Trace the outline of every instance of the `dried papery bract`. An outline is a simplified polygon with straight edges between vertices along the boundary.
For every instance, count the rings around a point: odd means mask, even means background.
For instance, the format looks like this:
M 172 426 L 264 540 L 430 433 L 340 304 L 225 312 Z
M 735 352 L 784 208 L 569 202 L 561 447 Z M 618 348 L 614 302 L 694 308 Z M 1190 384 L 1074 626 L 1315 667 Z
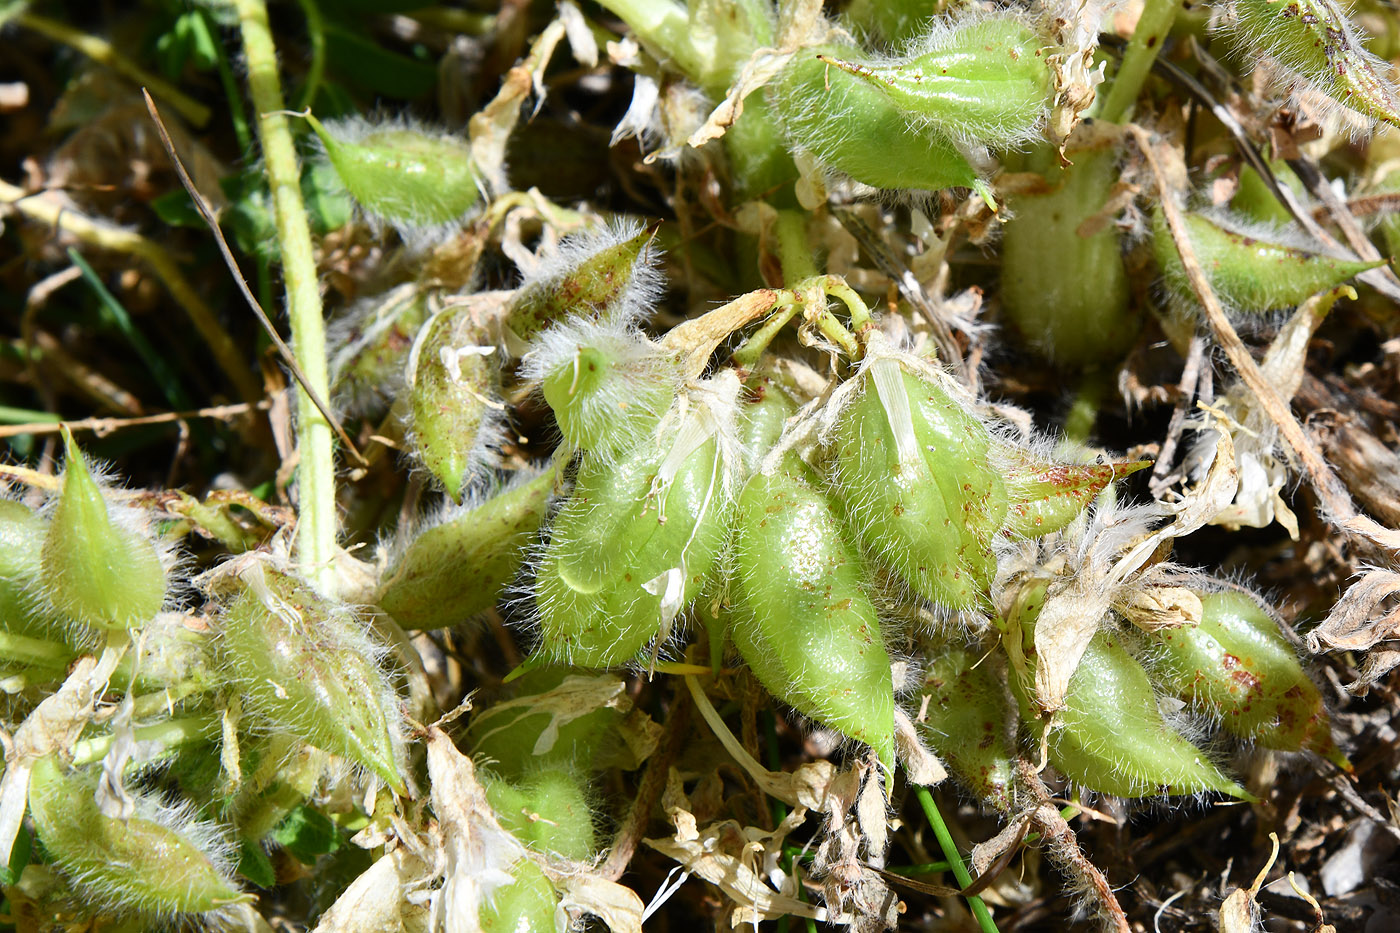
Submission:
M 1223 216 L 1189 213 L 1184 216 L 1193 247 L 1214 291 L 1227 308 L 1247 313 L 1291 307 L 1362 272 L 1383 265 L 1385 260 L 1367 261 L 1343 259 L 1279 242 L 1282 232 L 1243 225 Z M 1153 251 L 1169 289 L 1186 301 L 1192 295 L 1180 257 L 1160 209 L 1156 209 L 1153 221 Z
M 222 568 L 215 584 L 226 594 L 226 602 L 218 617 L 225 672 L 236 689 L 249 720 L 293 735 L 318 748 L 346 758 L 376 774 L 400 794 L 406 789 L 399 763 L 400 713 L 395 695 L 378 663 L 383 654 L 348 608 L 319 594 L 310 584 L 260 555 L 250 555 Z
M 552 471 L 548 471 L 501 491 L 479 504 L 448 508 L 437 521 L 411 537 L 383 575 L 374 602 L 406 629 L 433 630 L 456 624 L 488 610 L 519 572 L 526 548 L 541 524 L 556 481 Z
M 894 752 L 894 697 L 890 658 L 885 647 L 877 612 L 866 590 L 867 571 L 846 540 L 846 530 L 820 490 L 816 476 L 797 458 L 791 455 L 771 473 L 752 476 L 738 500 L 734 546 L 730 637 L 744 660 L 768 691 L 802 713 L 849 737 L 869 744 L 892 769 Z
M 892 566 L 918 595 L 949 609 L 966 610 L 985 606 L 995 566 L 991 540 L 1004 523 L 1008 505 L 1005 481 L 991 465 L 992 439 L 987 429 L 950 390 L 950 380 L 914 358 L 872 345 L 855 387 L 856 396 L 840 409 L 831 439 L 835 460 L 835 492 L 869 555 Z
M 500 373 L 495 347 L 487 343 L 466 308 L 447 307 L 433 316 L 420 330 L 407 360 L 407 378 L 412 427 L 408 439 L 414 452 L 452 499 L 460 501 L 464 489 L 478 469 L 484 465 L 494 422 L 502 406 L 495 398 Z
M 116 630 L 137 628 L 154 617 L 164 601 L 167 585 L 166 572 L 155 544 L 130 524 L 118 521 L 70 434 L 64 430 L 66 457 L 63 483 L 41 551 L 41 566 L 46 594 L 56 609 L 74 622 L 100 629 Z
M 726 517 L 733 497 L 733 473 L 738 464 L 733 421 L 739 382 L 733 372 L 724 372 L 695 392 L 664 421 L 655 443 L 644 443 L 614 463 L 590 456 L 580 469 L 573 494 L 549 529 L 550 541 L 538 569 L 535 589 L 540 658 L 585 667 L 608 667 L 631 662 L 655 637 L 666 637 L 676 616 L 697 594 L 714 567 L 726 535 Z
M 309 114 L 305 116 L 325 148 L 327 157 L 354 199 L 371 218 L 383 221 L 409 236 L 426 228 L 439 228 L 462 220 L 475 207 L 481 195 L 468 141 L 445 133 L 434 133 L 406 122 L 379 127 L 362 120 L 335 122 L 328 126 Z
M 1285 640 L 1273 618 L 1246 592 L 1226 591 L 1201 594 L 1202 616 L 1199 625 L 1159 630 L 1153 637 L 1163 647 L 1154 653 L 1153 674 L 1170 690 L 1218 718 L 1225 731 L 1268 748 L 1284 751 L 1310 750 L 1351 771 L 1351 767 L 1331 736 L 1330 720 L 1319 691 L 1305 673 L 1292 646 Z
M 1286 70 L 1296 90 L 1315 89 L 1361 117 L 1368 124 L 1379 119 L 1400 127 L 1400 92 L 1390 77 L 1391 66 L 1367 50 L 1362 34 L 1336 0 L 1235 0 L 1229 5 L 1235 21 L 1230 25 L 1238 48 L 1255 59 L 1260 51 Z
M 332 354 L 329 365 L 334 401 L 338 407 L 350 413 L 374 416 L 381 415 L 402 392 L 405 380 L 405 361 L 421 328 L 431 314 L 428 297 L 417 283 L 407 283 L 387 293 L 361 299 L 328 327 L 327 344 Z
M 35 763 L 29 787 L 29 806 L 40 841 L 91 908 L 118 915 L 140 915 L 156 920 L 211 913 L 248 899 L 232 879 L 226 845 L 214 826 L 195 822 L 188 812 L 172 809 L 141 796 L 136 801 L 136 815 L 126 820 L 103 814 L 95 799 L 97 777 L 64 772 L 56 757 L 49 756 Z
M 563 767 L 594 768 L 616 742 L 624 714 L 632 708 L 622 680 L 613 674 L 582 675 L 561 667 L 545 667 L 527 671 L 516 682 L 517 694 L 511 699 L 498 702 L 473 719 L 465 745 L 476 762 L 507 779 L 523 778 L 536 770 Z

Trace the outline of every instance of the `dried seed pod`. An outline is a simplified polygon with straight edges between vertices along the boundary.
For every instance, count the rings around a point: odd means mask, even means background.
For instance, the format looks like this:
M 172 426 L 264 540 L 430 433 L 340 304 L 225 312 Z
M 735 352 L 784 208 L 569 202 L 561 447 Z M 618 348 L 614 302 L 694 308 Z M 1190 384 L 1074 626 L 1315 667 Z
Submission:
M 277 567 L 267 559 L 250 555 L 223 571 L 233 598 L 219 614 L 224 671 L 238 690 L 246 714 L 328 752 L 342 756 L 374 772 L 401 794 L 405 785 L 399 766 L 399 712 L 396 697 L 377 661 L 384 655 L 349 609 L 318 594 L 310 584 Z
M 1090 790 L 1126 797 L 1191 794 L 1214 790 L 1244 799 L 1252 799 L 1239 785 L 1224 775 L 1201 750 L 1171 728 L 1163 717 L 1147 673 L 1111 630 L 1101 628 L 1089 643 L 1069 683 L 1064 706 L 1047 725 L 1049 760 L 1065 777 Z M 1019 627 L 1024 645 L 1034 645 L 1034 623 L 1044 599 L 1045 584 L 1032 584 L 1024 590 L 1008 623 L 1007 638 L 1012 636 L 1011 626 Z M 1039 724 L 1029 696 L 1029 688 L 1016 675 L 1009 679 L 1025 723 Z
M 1276 241 L 1282 234 L 1277 231 L 1254 229 L 1225 218 L 1187 212 L 1185 222 L 1195 253 L 1214 291 L 1227 308 L 1247 312 L 1259 312 L 1294 306 L 1314 295 L 1345 282 L 1357 274 L 1384 264 L 1384 259 L 1371 262 L 1341 259 Z M 1183 297 L 1192 295 L 1180 258 L 1160 208 L 1154 211 L 1153 250 L 1169 290 Z
M 564 766 L 557 766 L 508 781 L 481 773 L 487 797 L 502 827 L 513 834 L 519 841 L 538 852 L 555 854 L 579 861 L 590 860 L 597 851 L 592 813 L 581 777 Z
M 1159 629 L 1153 636 L 1162 649 L 1153 653 L 1152 674 L 1161 684 L 1195 706 L 1220 717 L 1221 726 L 1231 734 L 1255 741 L 1267 748 L 1285 751 L 1309 750 L 1326 757 L 1348 771 L 1352 768 L 1331 737 L 1330 720 L 1318 689 L 1304 672 L 1294 649 L 1281 634 L 1274 619 L 1250 594 L 1225 591 L 1201 594 L 1202 616 L 1199 625 Z
M 928 699 L 925 718 L 919 722 L 919 732 L 955 775 L 982 800 L 1005 812 L 1011 811 L 1016 751 L 1014 744 L 1018 715 L 1004 684 L 996 679 L 994 666 L 979 653 L 950 646 L 937 651 L 927 672 L 923 693 Z
M 626 325 L 647 308 L 660 286 L 653 264 L 650 232 L 635 225 L 624 225 L 567 237 L 560 245 L 558 253 L 549 259 L 523 283 L 508 312 L 507 325 L 515 341 L 526 345 L 551 324 L 569 318 L 595 322 L 606 315 L 615 324 Z
M 362 120 L 338 121 L 328 126 L 309 114 L 306 118 L 325 148 L 327 158 L 355 200 L 369 216 L 386 222 L 405 232 L 459 222 L 477 205 L 481 193 L 468 141 L 448 134 L 431 132 L 405 121 L 380 128 Z
M 154 617 L 164 600 L 167 586 L 166 572 L 155 544 L 138 530 L 116 520 L 103 494 L 71 436 L 64 430 L 66 461 L 62 488 L 41 550 L 41 569 L 48 598 L 59 613 L 78 623 L 102 629 L 137 628 Z
M 436 522 L 415 534 L 385 573 L 374 601 L 406 629 L 431 630 L 455 625 L 491 608 L 519 571 L 527 546 L 540 527 L 555 483 L 554 471 L 546 471 L 530 480 L 511 487 L 474 506 L 448 508 Z
M 1335 0 L 1289 0 L 1288 4 L 1262 0 L 1233 0 L 1231 7 L 1235 17 L 1233 29 L 1239 49 L 1254 58 L 1265 55 L 1290 73 L 1296 90 L 1313 88 L 1369 121 L 1380 120 L 1400 127 L 1400 91 L 1387 77 L 1391 66 L 1367 50 L 1363 34 Z
M 636 331 L 613 323 L 577 319 L 547 330 L 525 358 L 521 377 L 532 382 L 538 380 L 566 443 L 604 458 L 613 458 L 630 449 L 650 433 L 673 402 L 681 380 L 678 360 Z
M 554 933 L 558 928 L 556 914 L 559 898 L 550 882 L 533 859 L 523 857 L 511 870 L 513 881 L 496 889 L 488 903 L 482 905 L 479 912 L 480 933 Z
M 713 568 L 726 535 L 726 518 L 732 500 L 732 472 L 737 462 L 733 439 L 733 412 L 739 384 L 733 373 L 725 372 L 675 416 L 678 422 L 658 435 L 671 441 L 663 446 L 643 444 L 613 464 L 592 456 L 580 468 L 574 491 L 550 529 L 550 541 L 538 569 L 535 589 L 540 641 L 537 653 L 542 659 L 585 667 L 608 667 L 631 662 L 656 636 L 666 637 L 677 614 L 695 597 Z
M 75 773 L 65 774 L 53 755 L 36 762 L 29 783 L 29 807 L 39 838 L 50 855 L 90 906 L 110 913 L 168 919 L 187 915 L 208 913 L 247 900 L 230 877 L 229 848 L 213 825 L 195 822 L 186 808 L 171 808 L 143 796 L 135 797 L 135 815 L 127 819 L 104 815 L 95 801 L 96 781 Z
M 846 531 L 818 488 L 814 474 L 799 460 L 791 456 L 774 473 L 753 475 L 739 498 L 735 526 L 730 635 L 738 651 L 768 691 L 807 716 L 872 747 L 892 768 L 894 739 L 894 697 L 891 666 L 875 608 L 864 588 L 866 573 L 859 558 L 845 542 Z
M 1059 462 L 1043 458 L 1028 449 L 998 444 L 994 456 L 1005 479 L 1008 507 L 1004 532 L 1016 536 L 1035 537 L 1061 530 L 1082 513 L 1097 496 L 1115 480 L 1150 466 L 1152 461 L 1099 464 L 1082 464 Z
M 1047 171 L 1047 180 L 1054 184 L 1048 191 L 1018 194 L 1008 200 L 1010 216 L 1003 227 L 1002 302 L 1008 317 L 1033 351 L 1059 366 L 1074 369 L 1118 361 L 1132 344 L 1141 328 L 1141 317 L 1130 302 L 1129 282 L 1121 253 L 1121 237 L 1112 221 L 1088 232 L 1084 225 L 1104 210 L 1113 186 L 1119 182 L 1115 151 L 1077 152 L 1074 166 Z
M 890 564 L 919 595 L 951 610 L 984 607 L 996 565 L 991 545 L 1007 514 L 1007 494 L 1003 478 L 992 466 L 990 432 L 946 387 L 946 378 L 911 359 L 872 350 L 860 375 L 859 393 L 840 414 L 833 435 L 836 492 L 868 553 Z
M 407 369 L 412 425 L 409 441 L 415 453 L 452 498 L 460 502 L 463 489 L 484 459 L 500 403 L 494 400 L 499 377 L 494 345 L 484 345 L 471 316 L 464 309 L 448 307 L 434 315 L 421 329 L 408 356 Z

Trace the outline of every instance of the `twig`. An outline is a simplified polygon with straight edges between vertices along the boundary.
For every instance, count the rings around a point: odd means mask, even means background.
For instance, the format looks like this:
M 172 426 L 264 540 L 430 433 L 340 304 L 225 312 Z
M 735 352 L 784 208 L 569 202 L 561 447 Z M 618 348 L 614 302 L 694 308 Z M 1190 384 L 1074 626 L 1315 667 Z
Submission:
M 1215 338 L 1246 386 L 1257 398 L 1261 406 L 1299 460 L 1334 524 L 1339 524 L 1357 515 L 1357 510 L 1350 497 L 1273 386 L 1264 376 L 1228 319 L 1195 254 L 1173 188 L 1168 179 L 1172 174 L 1185 178 L 1185 167 L 1178 153 L 1170 146 L 1153 142 L 1147 130 L 1131 124 L 1128 129 L 1147 159 L 1156 179 L 1164 216 L 1191 287 L 1202 307 Z
M 255 410 L 268 410 L 272 404 L 271 400 L 265 399 L 251 405 L 243 403 L 174 412 L 167 412 L 129 418 L 90 418 L 72 421 L 36 422 L 24 424 L 0 426 L 0 439 L 23 434 L 57 434 L 65 424 L 71 431 L 91 431 L 100 436 L 128 427 L 168 423 L 207 418 L 228 420 Z
M 1176 448 L 1180 440 L 1186 412 L 1190 409 L 1196 390 L 1205 354 L 1205 339 L 1199 335 L 1193 335 L 1178 386 L 1178 398 L 1169 423 L 1168 430 L 1155 464 L 1149 485 L 1154 497 L 1158 497 L 1170 485 L 1169 477 Z
M 1301 158 L 1289 161 L 1290 166 L 1309 190 L 1322 204 L 1333 222 L 1342 232 L 1348 244 L 1362 260 L 1373 261 L 1384 258 L 1362 229 L 1346 203 L 1340 199 L 1327 181 L 1309 160 Z M 1366 283 L 1393 300 L 1400 301 L 1400 281 L 1389 267 L 1383 266 L 1358 275 L 1358 280 Z
M 187 315 L 208 346 L 216 361 L 232 383 L 243 401 L 254 404 L 262 394 L 261 387 L 231 338 L 218 321 L 217 315 L 180 271 L 178 264 L 168 251 L 157 243 L 137 233 L 108 226 L 45 198 L 27 194 L 22 189 L 0 180 L 0 204 L 8 205 L 27 217 L 69 234 L 86 244 L 134 256 L 144 261 Z
M 667 737 L 664 742 L 652 755 L 642 776 L 633 805 L 615 837 L 607 858 L 598 871 L 601 876 L 613 882 L 623 875 L 650 823 L 652 812 L 666 784 L 671 764 L 689 737 L 690 702 L 684 692 L 676 691 L 675 704 L 666 722 Z

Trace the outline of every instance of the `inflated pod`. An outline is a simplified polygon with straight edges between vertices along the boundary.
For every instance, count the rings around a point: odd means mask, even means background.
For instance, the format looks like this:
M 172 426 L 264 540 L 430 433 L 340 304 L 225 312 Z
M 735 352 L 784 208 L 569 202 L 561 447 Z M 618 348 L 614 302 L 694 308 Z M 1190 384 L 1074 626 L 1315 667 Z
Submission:
M 665 637 L 678 613 L 696 597 L 715 565 L 725 539 L 732 494 L 730 475 L 736 464 L 732 441 L 734 400 L 740 387 L 734 373 L 721 373 L 705 393 L 671 414 L 674 424 L 661 430 L 655 443 L 644 443 L 615 462 L 589 456 L 579 470 L 573 493 L 549 529 L 550 540 L 538 568 L 535 588 L 540 659 L 596 669 L 630 663 L 658 636 Z
M 556 480 L 551 470 L 500 492 L 475 507 L 450 509 L 439 522 L 416 534 L 384 574 L 374 601 L 405 629 L 430 630 L 452 626 L 491 608 L 518 573 L 527 547 L 539 529 Z
M 377 660 L 384 654 L 348 608 L 321 595 L 308 583 L 263 559 L 251 556 L 228 573 L 226 584 L 233 594 L 219 615 L 223 671 L 238 691 L 246 716 L 328 752 L 341 756 L 372 771 L 401 793 L 405 786 L 398 759 L 400 710 L 394 693 Z
M 559 897 L 533 858 L 523 858 L 511 869 L 512 881 L 496 889 L 488 902 L 480 907 L 478 918 L 481 933 L 557 933 L 559 927 L 556 916 Z
M 406 368 L 411 415 L 410 446 L 453 500 L 460 500 L 464 486 L 483 460 L 493 413 L 501 407 L 494 399 L 500 375 L 493 345 L 485 345 L 472 316 L 462 307 L 448 307 L 437 313 L 420 329 L 409 355 Z
M 580 319 L 549 329 L 525 358 L 522 377 L 540 380 L 542 393 L 553 411 L 565 443 L 603 458 L 614 458 L 645 439 L 672 403 L 681 383 L 679 360 L 632 329 Z
M 1171 728 L 1162 715 L 1148 674 L 1111 630 L 1102 629 L 1093 636 L 1069 682 L 1064 708 L 1057 712 L 1048 727 L 1049 761 L 1068 779 L 1090 790 L 1132 798 L 1217 791 L 1248 800 L 1248 794 L 1219 770 L 1202 751 Z M 1043 603 L 1045 584 L 1033 584 L 1025 590 L 1008 625 L 1020 627 L 1024 646 L 1034 645 L 1034 621 Z M 1015 675 L 1009 680 L 1025 723 L 1037 723 L 1027 686 Z
M 1150 466 L 1152 461 L 1100 464 L 1082 464 L 1053 461 L 1021 448 L 998 444 L 995 449 L 995 459 L 1004 477 L 1008 502 L 1004 532 L 1013 536 L 1036 537 L 1061 530 L 1083 512 L 1106 487 L 1115 480 Z
M 854 400 L 841 412 L 833 436 L 836 491 L 867 552 L 895 569 L 918 595 L 950 609 L 973 609 L 985 605 L 996 564 L 992 549 L 993 539 L 1004 523 L 1008 505 L 1006 486 L 990 457 L 992 441 L 987 428 L 945 388 L 939 375 L 901 357 L 872 354 L 859 377 L 863 382 Z
M 1400 93 L 1388 76 L 1390 65 L 1367 50 L 1362 33 L 1350 20 L 1343 6 L 1333 0 L 1291 0 L 1288 4 L 1259 0 L 1235 0 L 1230 6 L 1236 18 L 1234 26 L 1239 47 L 1256 58 L 1261 51 L 1295 77 L 1295 83 L 1317 90 L 1369 120 L 1382 120 L 1400 127 Z
M 1371 262 L 1341 259 L 1273 241 L 1269 232 L 1258 235 L 1227 221 L 1194 212 L 1183 215 L 1191 244 L 1213 290 L 1228 309 L 1249 312 L 1259 312 L 1294 306 L 1314 295 L 1341 284 L 1357 274 L 1384 264 L 1384 259 Z M 1178 296 L 1192 295 L 1176 246 L 1159 207 L 1154 212 L 1152 249 L 1169 288 Z
M 206 914 L 248 899 L 232 880 L 225 846 L 212 825 L 195 823 L 189 815 L 138 795 L 134 815 L 129 820 L 103 814 L 95 800 L 96 780 L 63 771 L 54 755 L 40 759 L 32 769 L 28 793 L 29 808 L 39 838 L 49 855 L 91 907 L 117 915 L 143 915 L 154 920 Z
M 431 132 L 407 123 L 378 128 L 364 121 L 343 121 L 327 126 L 310 114 L 306 117 L 325 148 L 327 158 L 353 198 L 369 216 L 403 229 L 433 227 L 458 221 L 468 214 L 480 199 L 480 189 L 468 141 L 448 134 Z
M 1016 194 L 1008 199 L 1008 218 L 1003 226 L 1001 295 L 1004 311 L 1031 350 L 1063 368 L 1113 364 L 1130 348 L 1141 327 L 1141 316 L 1131 303 L 1128 277 L 1122 256 L 1121 238 L 1114 222 L 1084 235 L 1083 224 L 1102 212 L 1119 178 L 1116 150 L 1076 153 L 1074 166 L 1046 171 L 1049 190 Z
M 70 435 L 65 428 L 66 466 L 57 505 L 53 510 L 40 553 L 40 566 L 47 597 L 59 613 L 77 623 L 102 629 L 129 629 L 139 627 L 154 617 L 164 601 L 167 585 L 166 572 L 155 544 L 141 532 L 114 519 L 103 493 Z
M 982 800 L 1007 813 L 1012 809 L 1016 752 L 1013 744 L 1019 715 L 1003 683 L 995 675 L 995 667 L 980 654 L 963 648 L 947 647 L 938 651 L 928 669 L 923 694 L 929 698 L 925 718 L 919 722 L 919 733 L 940 756 L 955 776 Z
M 334 401 L 351 413 L 378 415 L 401 393 L 405 380 L 405 363 L 416 336 L 431 314 L 427 295 L 417 283 L 406 283 L 384 294 L 361 300 L 328 328 L 327 345 L 335 349 L 329 365 Z
M 1281 634 L 1275 621 L 1253 597 L 1243 592 L 1227 591 L 1201 594 L 1202 616 L 1198 625 L 1159 629 L 1152 636 L 1161 649 L 1153 652 L 1153 675 L 1167 688 L 1200 709 L 1217 715 L 1225 731 L 1268 748 L 1285 751 L 1311 750 L 1350 771 L 1350 765 L 1333 740 L 1329 717 L 1318 689 L 1304 672 L 1294 649 Z
M 627 319 L 633 317 L 656 290 L 659 280 L 651 264 L 650 233 L 645 229 L 630 226 L 569 236 L 560 245 L 559 252 L 525 282 L 514 298 L 508 311 L 507 325 L 514 339 L 527 344 L 551 324 L 568 319 L 597 320 L 606 315 Z
M 475 762 L 508 780 L 517 780 L 536 770 L 570 766 L 591 768 L 599 765 L 601 757 L 617 742 L 616 730 L 625 713 L 615 705 L 607 703 L 584 712 L 572 703 L 566 713 L 557 708 L 557 702 L 551 697 L 546 710 L 544 699 L 536 705 L 535 699 L 559 688 L 571 674 L 568 668 L 546 667 L 527 671 L 516 683 L 517 691 L 512 702 L 490 706 L 473 720 L 469 730 L 470 755 Z
M 481 773 L 487 797 L 500 825 L 528 847 L 540 853 L 552 853 L 571 859 L 583 861 L 592 858 L 597 851 L 592 814 L 581 777 L 566 767 L 557 766 L 528 774 L 511 781 Z
M 36 512 L 19 502 L 0 499 L 0 630 L 14 635 L 39 637 L 61 633 L 62 626 L 42 597 L 41 549 L 47 533 L 47 521 Z
M 790 456 L 772 474 L 754 474 L 739 497 L 735 525 L 730 636 L 741 656 L 768 691 L 808 717 L 872 747 L 887 764 L 893 765 L 894 696 L 891 667 L 877 613 L 865 589 L 866 572 L 857 554 L 846 544 L 846 530 L 800 459 Z

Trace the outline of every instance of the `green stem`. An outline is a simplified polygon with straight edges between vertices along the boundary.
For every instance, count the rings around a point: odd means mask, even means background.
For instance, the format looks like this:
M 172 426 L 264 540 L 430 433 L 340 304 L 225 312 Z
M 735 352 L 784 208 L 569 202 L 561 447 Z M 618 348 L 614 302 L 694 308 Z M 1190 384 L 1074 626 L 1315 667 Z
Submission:
M 237 80 L 229 61 L 227 47 L 223 41 L 215 41 L 216 66 L 228 105 L 229 118 L 239 143 L 240 152 L 247 156 L 251 154 L 252 146 L 252 132 L 248 124 L 238 89 Z M 218 26 L 206 8 L 198 7 L 198 12 L 209 34 L 219 36 Z
M 298 98 L 298 110 L 308 110 L 312 108 L 321 83 L 324 71 L 326 50 L 324 19 L 315 0 L 299 0 L 305 20 L 311 53 L 311 59 L 302 91 Z
M 1100 409 L 1105 386 L 1103 374 L 1097 372 L 1092 372 L 1083 378 L 1066 417 L 1064 429 L 1066 441 L 1072 444 L 1081 445 L 1087 444 L 1092 434 Z
M 25 10 L 17 14 L 15 20 L 19 24 L 43 35 L 53 41 L 69 46 L 96 62 L 117 72 L 139 87 L 146 87 L 154 97 L 167 103 L 195 126 L 202 127 L 211 117 L 211 109 L 180 91 L 169 82 L 145 70 L 124 56 L 108 41 L 82 32 L 62 23 Z
M 794 210 L 779 210 L 773 225 L 773 231 L 784 284 L 790 286 L 802 281 L 816 277 L 821 273 L 814 259 L 807 233 L 807 216 L 805 212 Z
M 1112 123 L 1122 123 L 1129 113 L 1181 7 L 1181 0 L 1146 0 L 1143 11 L 1124 54 L 1101 112 L 1101 118 Z
M 916 792 L 921 806 L 943 852 L 960 886 L 965 889 L 972 884 L 972 879 L 930 792 L 926 787 L 917 787 Z M 980 896 L 973 895 L 967 898 L 970 907 L 984 933 L 997 933 L 997 928 L 988 909 Z
M 297 360 L 311 388 L 324 398 L 329 398 L 323 314 L 311 234 L 300 191 L 300 172 L 278 73 L 276 55 L 264 0 L 234 0 L 245 49 L 248 85 L 255 108 L 269 187 L 273 198 L 292 339 Z M 334 589 L 335 503 L 332 429 L 302 388 L 298 388 L 298 547 L 303 573 L 329 594 Z
M 709 70 L 708 65 L 693 44 L 690 19 L 685 7 L 670 0 L 600 0 L 599 5 L 623 20 L 637 38 L 660 52 L 693 81 L 702 82 Z
M 217 732 L 217 721 L 207 716 L 168 720 L 134 729 L 134 736 L 137 742 L 158 742 L 166 748 L 204 740 Z M 74 744 L 74 764 L 80 766 L 101 760 L 109 751 L 115 739 L 114 735 L 109 734 L 89 739 L 82 740 Z
M 733 353 L 733 359 L 738 365 L 751 370 L 755 369 L 761 357 L 777 334 L 803 307 L 793 292 L 783 292 L 775 305 L 776 313 L 771 314 L 764 324 L 750 336 L 746 342 Z
M 74 658 L 74 652 L 65 645 L 24 636 L 0 632 L 0 660 L 21 664 L 42 666 L 62 669 Z

